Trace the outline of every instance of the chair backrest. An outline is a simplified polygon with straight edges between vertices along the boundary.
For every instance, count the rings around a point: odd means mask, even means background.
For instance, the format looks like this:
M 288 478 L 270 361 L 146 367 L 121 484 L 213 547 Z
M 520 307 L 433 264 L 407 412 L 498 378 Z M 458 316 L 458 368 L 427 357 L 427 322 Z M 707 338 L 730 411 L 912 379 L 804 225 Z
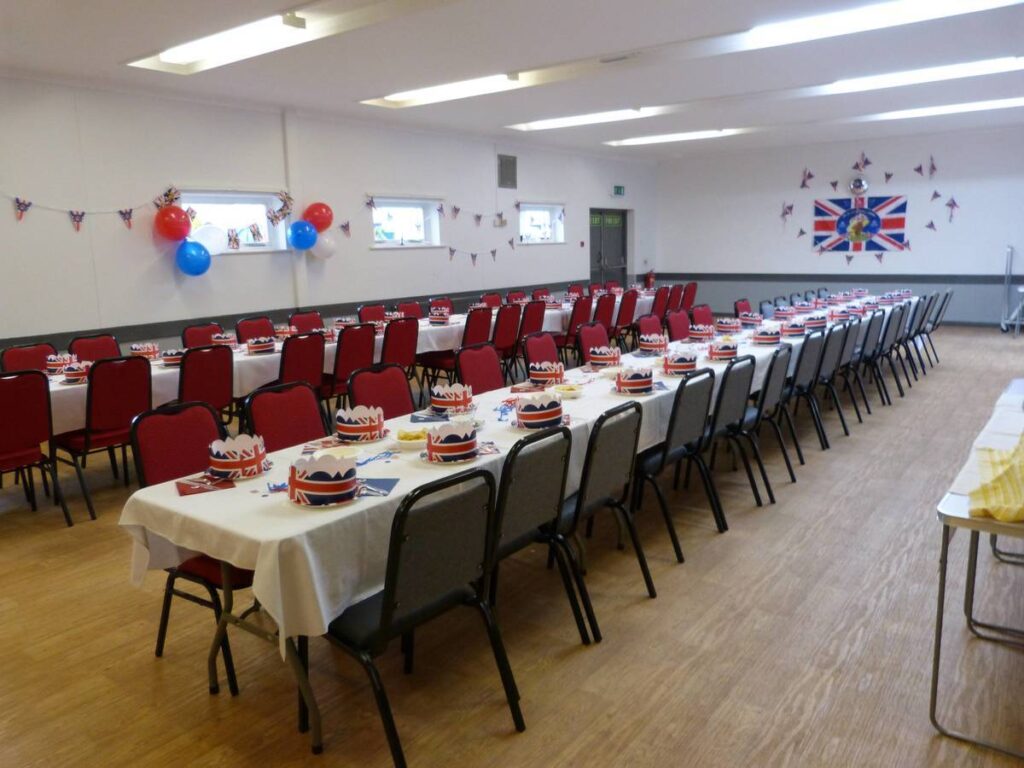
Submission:
M 633 324 L 639 295 L 637 290 L 630 289 L 623 292 L 619 305 L 619 309 L 614 322 L 614 330 L 617 331 L 624 328 L 627 328 Z
M 911 337 L 916 337 L 924 328 L 929 318 L 932 314 L 935 304 L 938 299 L 938 293 L 934 292 L 923 299 L 924 303 L 924 308 L 916 313 L 916 321 L 910 333 Z
M 537 300 L 528 302 L 523 308 L 522 316 L 519 328 L 518 335 L 520 340 L 534 333 L 540 332 L 543 328 L 546 309 L 545 302 Z
M 662 332 L 662 327 L 661 318 L 652 313 L 641 316 L 637 320 L 637 331 L 639 335 L 660 335 Z
M 911 329 L 916 324 L 916 315 L 923 307 L 921 301 L 913 302 L 909 301 L 905 301 L 902 305 L 904 309 L 897 335 L 897 342 L 901 344 L 906 341 L 910 333 Z
M 335 385 L 346 384 L 351 373 L 358 369 L 372 366 L 374 362 L 376 337 L 374 324 L 363 324 L 347 326 L 339 330 L 333 372 Z
M 669 340 L 673 341 L 686 340 L 689 336 L 690 322 L 688 313 L 681 308 L 680 310 L 668 313 L 666 320 L 668 329 Z
M 446 308 L 450 314 L 454 314 L 454 306 L 452 300 L 448 297 L 437 297 L 429 300 L 429 308 L 432 309 L 439 307 Z
M 804 292 L 804 300 L 810 302 L 817 298 L 818 298 L 817 293 L 814 289 L 811 289 Z
M 627 498 L 633 477 L 642 419 L 641 405 L 635 401 L 631 401 L 603 413 L 597 420 L 591 430 L 581 478 L 575 519 L 573 525 L 593 514 L 598 509 L 609 504 L 624 502 Z
M 779 296 L 774 299 L 774 303 L 776 307 L 782 307 L 790 305 L 785 296 Z
M 523 307 L 518 304 L 507 304 L 501 306 L 497 311 L 493 329 L 492 342 L 497 349 L 505 355 L 514 352 L 517 343 L 521 316 Z
M 598 298 L 596 302 L 593 320 L 603 326 L 609 334 L 612 330 L 617 298 L 612 294 L 604 294 Z
M 25 371 L 30 370 L 45 371 L 47 366 L 47 357 L 56 354 L 57 350 L 51 343 L 38 343 L 14 346 L 4 349 L 0 356 L 0 371 Z
M 256 316 L 239 319 L 236 323 L 236 339 L 239 344 L 244 344 L 250 339 L 258 337 L 275 337 L 274 324 L 268 316 Z
M 843 368 L 849 365 L 853 358 L 853 355 L 858 342 L 861 330 L 861 322 L 860 318 L 853 318 L 846 323 L 847 329 L 844 339 L 844 343 L 839 358 L 838 367 Z
M 895 343 L 901 328 L 904 314 L 904 306 L 901 304 L 893 306 L 889 314 L 882 337 L 880 348 L 881 354 L 888 354 Z
M 418 340 L 419 322 L 416 318 L 405 317 L 392 320 L 386 326 L 382 345 L 381 362 L 386 363 L 394 363 L 402 366 L 408 370 L 415 366 Z
M 604 285 L 605 291 L 611 291 L 617 289 L 621 287 L 621 283 L 619 281 L 610 279 L 605 281 Z
M 752 313 L 752 307 L 748 299 L 744 298 L 734 302 L 734 312 L 737 317 L 742 313 Z
M 590 283 L 588 287 L 588 295 L 593 298 L 604 291 L 603 283 Z
M 755 369 L 755 358 L 749 354 L 731 360 L 722 375 L 712 421 L 711 435 L 715 435 L 724 430 L 741 426 L 745 416 Z
M 595 321 L 582 324 L 577 331 L 577 340 L 580 358 L 585 363 L 590 363 L 590 350 L 595 347 L 608 347 L 610 344 L 608 333 L 604 325 Z
M 131 439 L 134 460 L 141 487 L 162 483 L 203 471 L 209 466 L 209 447 L 211 443 L 226 436 L 225 428 L 211 407 L 202 402 L 183 402 L 146 411 L 135 418 L 132 424 Z
M 475 395 L 503 388 L 505 384 L 499 355 L 493 344 L 486 342 L 480 344 L 464 347 L 456 352 L 456 371 L 459 381 L 471 387 Z
M 263 438 L 267 451 L 275 451 L 325 437 L 329 433 L 316 391 L 303 381 L 280 384 L 255 390 L 244 401 L 245 415 L 250 432 Z
M 396 307 L 396 310 L 402 314 L 404 318 L 420 319 L 424 317 L 422 305 L 418 302 L 414 301 L 406 301 L 404 302 L 399 302 Z
M 792 345 L 782 344 L 773 354 L 764 378 L 758 398 L 758 422 L 763 414 L 774 410 L 781 400 L 787 378 L 793 351 Z
M 711 369 L 705 368 L 690 373 L 679 385 L 675 393 L 666 435 L 664 458 L 683 447 L 698 451 L 701 450 L 709 415 L 714 387 L 715 372 Z
M 233 400 L 233 353 L 229 347 L 222 345 L 189 348 L 181 359 L 179 375 L 178 398 L 180 402 L 200 402 L 208 404 L 218 411 L 229 407 Z
M 830 381 L 834 378 L 845 342 L 847 328 L 847 324 L 839 323 L 828 329 L 818 371 L 817 378 L 822 381 Z
M 773 318 L 775 306 L 772 300 L 762 300 L 759 305 L 759 313 L 766 319 Z
M 325 329 L 323 319 L 319 311 L 315 310 L 304 311 L 292 313 L 289 318 L 289 325 L 295 328 L 298 334 L 305 334 Z
M 506 302 L 508 303 L 521 302 L 527 299 L 527 293 L 522 290 L 509 290 L 506 295 Z
M 461 346 L 467 346 L 487 342 L 490 337 L 492 314 L 490 308 L 477 308 L 470 311 L 466 317 Z
M 279 383 L 305 382 L 318 391 L 322 383 L 325 351 L 325 340 L 323 334 L 311 333 L 292 336 L 285 339 L 282 349 L 278 379 Z
M 669 294 L 671 290 L 669 286 L 662 286 L 657 289 L 653 301 L 652 308 L 650 313 L 655 315 L 659 320 L 663 318 L 668 308 Z
M 814 291 L 808 291 L 805 295 L 801 295 L 799 292 L 795 292 L 791 293 L 790 298 L 790 304 L 796 304 L 796 303 L 804 300 L 809 301 L 814 298 Z
M 528 364 L 546 362 L 556 363 L 559 361 L 558 350 L 553 337 L 550 333 L 541 331 L 531 334 L 525 338 L 525 357 Z
M 861 348 L 860 360 L 870 361 L 875 355 L 878 350 L 885 316 L 884 310 L 875 310 L 869 318 L 863 344 Z
M 819 367 L 824 341 L 824 331 L 815 331 L 805 337 L 801 346 L 793 377 L 793 384 L 794 388 L 804 389 L 812 385 Z
M 219 323 L 212 321 L 195 324 L 185 327 L 182 332 L 182 346 L 187 349 L 191 348 L 208 346 L 212 344 L 214 335 L 223 333 L 223 327 Z
M 99 334 L 95 335 L 78 337 L 71 340 L 68 349 L 69 353 L 77 356 L 80 361 L 96 361 L 107 358 L 116 358 L 122 355 L 119 345 L 115 336 L 111 334 Z
M 828 288 L 823 286 L 818 289 L 817 297 L 823 299 L 828 297 L 829 293 Z
M 101 359 L 90 368 L 88 374 L 87 408 L 86 431 L 127 429 L 135 416 L 152 408 L 151 389 L 151 368 L 149 360 L 142 357 L 118 357 Z
M 684 286 L 683 298 L 681 308 L 686 311 L 690 311 L 695 304 L 695 302 L 698 286 L 697 282 L 691 281 Z
M 358 318 L 360 323 L 380 322 L 384 322 L 386 310 L 384 304 L 371 304 L 369 305 L 363 305 L 358 308 Z
M 945 293 L 932 321 L 931 330 L 935 330 L 942 324 L 953 294 L 953 289 L 949 288 Z
M 496 503 L 496 524 L 498 532 L 498 552 L 502 552 L 502 545 L 517 541 L 531 531 L 558 519 L 564 495 L 571 451 L 571 434 L 567 426 L 539 431 L 520 440 L 510 449 L 503 465 Z
M 350 376 L 348 386 L 350 403 L 354 406 L 359 405 L 382 408 L 385 420 L 409 414 L 416 410 L 406 374 L 402 367 L 394 364 L 381 364 L 354 371 Z
M 550 289 L 546 287 L 540 287 L 542 288 L 537 288 L 532 291 L 532 300 L 542 300 L 550 296 Z M 582 288 L 578 286 L 570 286 L 567 292 L 572 293 L 574 287 L 579 288 L 579 295 L 582 295 Z
M 705 304 L 697 305 L 691 310 L 693 324 L 706 325 L 714 325 L 714 319 L 713 313 L 709 305 Z
M 502 306 L 502 300 L 500 294 L 496 292 L 487 292 L 481 295 L 481 302 L 491 308 L 496 308 Z
M 401 501 L 392 523 L 378 636 L 378 651 L 390 639 L 410 628 L 434 605 L 442 601 L 453 592 L 474 583 L 480 591 L 490 576 L 495 535 L 494 480 L 490 472 L 478 468 L 419 486 Z
M 567 336 L 568 343 L 574 343 L 579 326 L 591 320 L 592 297 L 588 296 L 584 296 L 577 299 L 572 308 L 570 315 Z
M 671 312 L 680 310 L 682 307 L 684 287 L 683 284 L 673 284 L 670 288 L 669 294 L 667 302 L 666 312 Z
M 3 427 L 0 431 L 0 456 L 10 455 L 37 450 L 42 443 L 50 440 L 52 434 L 49 383 L 45 373 L 33 370 L 23 370 L 0 374 L 0 423 Z

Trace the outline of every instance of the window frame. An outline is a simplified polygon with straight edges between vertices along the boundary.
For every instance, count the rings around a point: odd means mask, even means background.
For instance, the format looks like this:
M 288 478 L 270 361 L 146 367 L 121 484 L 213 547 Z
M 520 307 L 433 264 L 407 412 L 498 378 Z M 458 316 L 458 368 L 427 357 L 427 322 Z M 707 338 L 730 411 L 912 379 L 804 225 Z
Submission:
M 374 206 L 370 211 L 371 227 L 373 234 L 372 250 L 398 250 L 443 248 L 441 223 L 443 218 L 437 210 L 445 200 L 440 197 L 427 197 L 407 195 L 373 195 Z M 424 236 L 422 241 L 400 242 L 377 239 L 377 225 L 375 220 L 377 212 L 385 208 L 402 208 L 421 209 L 423 216 L 423 230 Z
M 564 209 L 564 204 L 560 203 L 532 202 L 521 201 L 519 205 L 517 228 L 517 240 L 519 245 L 527 246 L 546 245 L 561 245 L 566 243 L 564 217 L 560 215 Z M 538 211 L 548 212 L 550 218 L 551 238 L 546 240 L 530 240 L 524 239 L 524 213 L 535 212 Z
M 273 253 L 287 251 L 287 219 L 273 225 L 267 217 L 267 213 L 279 209 L 282 204 L 276 192 L 255 190 L 206 189 L 191 188 L 180 190 L 181 198 L 177 204 L 187 211 L 190 206 L 203 205 L 261 205 L 265 208 L 262 220 L 254 223 L 260 223 L 266 235 L 266 240 L 263 244 L 241 242 L 238 249 L 228 248 L 210 255 L 249 255 L 259 253 Z M 225 231 L 235 227 L 227 227 L 218 222 L 214 224 Z

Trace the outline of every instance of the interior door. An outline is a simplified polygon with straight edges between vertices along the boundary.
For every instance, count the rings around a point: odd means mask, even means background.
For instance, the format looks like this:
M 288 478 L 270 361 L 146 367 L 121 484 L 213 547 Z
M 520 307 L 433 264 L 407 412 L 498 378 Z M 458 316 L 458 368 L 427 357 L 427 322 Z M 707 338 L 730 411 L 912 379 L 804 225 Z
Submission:
M 604 283 L 609 280 L 615 280 L 624 286 L 626 279 L 626 212 L 622 210 L 600 209 L 591 209 L 590 217 L 591 243 L 590 273 L 592 283 Z

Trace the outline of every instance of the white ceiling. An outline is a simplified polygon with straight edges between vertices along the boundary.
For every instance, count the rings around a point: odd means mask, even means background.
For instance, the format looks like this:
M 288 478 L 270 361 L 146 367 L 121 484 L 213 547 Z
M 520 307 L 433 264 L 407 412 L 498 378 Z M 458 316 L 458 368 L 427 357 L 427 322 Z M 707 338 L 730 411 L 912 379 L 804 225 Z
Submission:
M 842 124 L 842 118 L 891 110 L 1024 95 L 1024 72 L 848 95 L 796 99 L 773 96 L 772 91 L 829 83 L 838 79 L 1024 53 L 1024 5 L 941 20 L 771 49 L 695 59 L 654 51 L 575 79 L 476 98 L 399 110 L 362 105 L 361 100 L 419 87 L 647 48 L 663 44 L 744 31 L 759 24 L 863 5 L 852 0 L 633 0 L 461 0 L 438 2 L 347 33 L 187 77 L 127 67 L 125 63 L 180 43 L 297 6 L 274 0 L 87 0 L 0 0 L 0 71 L 223 101 L 287 107 L 397 124 L 453 130 L 628 157 L 654 159 L 696 152 L 887 136 L 1024 122 L 1024 109 L 877 123 Z M 539 119 L 631 107 L 660 105 L 697 101 L 682 112 L 641 120 L 524 134 L 502 126 Z M 608 148 L 600 142 L 639 135 L 749 126 L 765 130 L 725 139 L 630 148 Z M 329 5 L 348 9 L 374 4 L 381 0 L 328 0 Z

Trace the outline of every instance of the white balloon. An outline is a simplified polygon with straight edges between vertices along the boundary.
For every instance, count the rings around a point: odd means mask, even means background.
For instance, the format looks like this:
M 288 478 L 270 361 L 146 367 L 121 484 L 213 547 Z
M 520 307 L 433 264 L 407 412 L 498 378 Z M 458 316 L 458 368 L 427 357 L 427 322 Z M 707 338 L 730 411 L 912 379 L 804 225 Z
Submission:
M 334 236 L 326 232 L 321 232 L 318 236 L 316 242 L 309 252 L 315 257 L 322 260 L 326 260 L 331 258 L 335 255 L 337 248 L 337 241 Z
M 207 224 L 192 232 L 189 239 L 190 239 L 202 244 L 213 255 L 221 254 L 228 250 L 228 239 L 226 231 L 212 224 Z

